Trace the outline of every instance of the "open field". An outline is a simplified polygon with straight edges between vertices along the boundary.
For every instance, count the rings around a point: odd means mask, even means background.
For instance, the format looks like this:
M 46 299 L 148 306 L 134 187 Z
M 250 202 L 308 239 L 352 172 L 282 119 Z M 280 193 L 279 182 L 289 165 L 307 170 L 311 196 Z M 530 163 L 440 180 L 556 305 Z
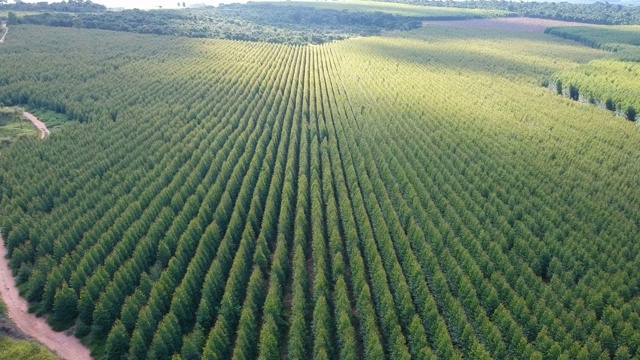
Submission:
M 496 17 L 508 16 L 510 12 L 495 10 L 465 9 L 421 6 L 386 2 L 364 1 L 296 1 L 294 2 L 271 2 L 275 6 L 297 6 L 302 5 L 321 9 L 344 10 L 358 12 L 383 12 L 398 15 L 424 18 L 443 19 Z
M 474 29 L 513 31 L 518 31 L 538 33 L 544 33 L 547 28 L 561 26 L 565 27 L 580 26 L 585 27 L 584 23 L 553 20 L 521 17 L 506 17 L 502 18 L 480 19 L 448 21 L 444 20 L 438 21 L 424 21 L 422 25 L 435 25 L 456 27 Z
M 45 315 L 53 328 L 72 328 L 97 358 L 206 359 L 411 359 L 586 359 L 631 358 L 640 355 L 640 240 L 637 220 L 640 216 L 640 128 L 601 109 L 578 104 L 539 85 L 546 79 L 608 57 L 609 53 L 536 32 L 429 26 L 416 30 L 310 46 L 180 38 L 85 29 L 15 26 L 1 53 L 0 100 L 45 109 L 79 120 L 43 141 L 20 142 L 0 153 L 0 226 L 18 288 L 36 314 Z

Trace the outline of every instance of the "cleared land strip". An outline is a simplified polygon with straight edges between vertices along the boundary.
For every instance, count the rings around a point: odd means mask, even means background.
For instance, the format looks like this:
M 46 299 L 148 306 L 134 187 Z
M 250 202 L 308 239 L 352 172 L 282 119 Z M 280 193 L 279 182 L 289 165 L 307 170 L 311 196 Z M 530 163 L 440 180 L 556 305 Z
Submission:
M 50 131 L 47 129 L 46 124 L 41 121 L 35 116 L 32 114 L 27 112 L 23 112 L 23 116 L 28 120 L 40 131 L 42 140 L 50 135 Z
M 0 43 L 3 43 L 8 32 L 8 26 L 7 28 L 6 23 L 2 23 L 0 27 L 1 30 L 2 28 L 2 37 L 0 39 Z
M 80 360 L 91 359 L 90 351 L 80 343 L 79 339 L 61 332 L 56 332 L 51 329 L 44 318 L 39 318 L 28 312 L 28 304 L 26 300 L 20 296 L 19 292 L 12 274 L 7 257 L 7 250 L 4 244 L 4 241 L 0 235 L 0 295 L 6 305 L 9 317 L 16 325 L 20 330 L 39 341 L 63 359 L 74 360 Z
M 550 27 L 565 26 L 598 26 L 598 25 L 583 23 L 524 17 L 517 17 L 515 18 L 501 18 L 483 19 L 461 20 L 428 21 L 424 21 L 422 25 L 431 25 L 450 26 L 462 28 L 496 30 L 517 31 L 537 33 L 544 33 L 545 29 Z

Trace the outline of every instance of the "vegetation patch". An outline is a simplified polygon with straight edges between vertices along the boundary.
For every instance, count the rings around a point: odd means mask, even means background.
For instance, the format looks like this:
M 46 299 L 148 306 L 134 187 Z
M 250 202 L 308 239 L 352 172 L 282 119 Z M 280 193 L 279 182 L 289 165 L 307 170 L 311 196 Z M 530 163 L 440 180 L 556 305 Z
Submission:
M 595 104 L 612 111 L 632 121 L 637 120 L 637 113 L 640 108 L 640 56 L 640 26 L 599 26 L 597 27 L 558 27 L 547 29 L 547 33 L 564 38 L 576 41 L 591 47 L 613 52 L 608 59 L 596 60 L 576 68 L 555 74 L 553 81 L 558 89 L 558 94 L 566 94 L 572 99 Z
M 594 61 L 571 70 L 564 71 L 554 75 L 554 80 L 557 85 L 559 94 L 568 94 L 573 100 L 580 100 L 601 106 L 633 121 L 637 119 L 636 113 L 640 108 L 640 71 L 640 64 L 636 62 L 628 62 L 612 59 L 594 60 Z
M 18 140 L 30 138 L 37 138 L 39 133 L 35 127 L 27 120 L 22 117 L 22 111 L 20 108 L 12 107 L 0 107 L 0 146 L 7 146 Z
M 26 336 L 7 318 L 7 310 L 6 306 L 2 300 L 0 300 L 0 353 L 3 359 L 30 360 L 55 360 L 58 358 L 45 348 L 28 340 Z
M 0 353 L 4 357 L 2 358 L 18 360 L 57 360 L 57 357 L 46 349 L 41 346 L 28 341 L 12 339 L 13 338 L 5 337 L 0 335 Z

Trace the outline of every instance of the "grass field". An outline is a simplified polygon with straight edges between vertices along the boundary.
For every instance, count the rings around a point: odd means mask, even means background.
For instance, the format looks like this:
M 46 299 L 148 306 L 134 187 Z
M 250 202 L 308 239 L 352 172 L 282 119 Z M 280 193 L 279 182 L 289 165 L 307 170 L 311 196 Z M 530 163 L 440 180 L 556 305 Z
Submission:
M 40 346 L 23 340 L 16 340 L 0 335 L 0 353 L 4 359 L 23 360 L 56 360 L 57 357 Z
M 12 108 L 4 108 L 0 108 L 0 143 L 4 146 L 10 145 L 17 140 L 27 138 L 37 138 L 39 133 L 29 121 L 22 119 L 19 111 Z
M 321 9 L 344 10 L 358 12 L 374 12 L 376 11 L 406 16 L 419 17 L 425 19 L 441 19 L 486 18 L 507 16 L 511 14 L 505 11 L 493 10 L 470 9 L 454 8 L 431 7 L 393 3 L 366 1 L 302 1 L 288 2 L 273 2 L 272 4 L 278 6 L 298 6 L 300 5 L 309 6 Z
M 4 332 L 4 330 L 0 330 L 0 359 L 29 360 L 56 360 L 57 358 L 46 349 L 38 345 L 25 340 L 19 340 L 8 336 Z M 6 305 L 0 299 L 0 325 L 7 326 L 9 320 L 6 319 L 7 313 Z
M 75 324 L 75 334 L 91 347 L 96 358 L 169 359 L 178 354 L 183 359 L 330 359 L 511 359 L 622 359 L 640 356 L 640 240 L 637 220 L 640 216 L 640 134 L 637 126 L 602 109 L 575 103 L 539 85 L 556 74 L 607 58 L 609 53 L 545 34 L 437 27 L 311 46 L 163 37 L 96 30 L 15 26 L 1 53 L 0 100 L 63 113 L 78 122 L 52 135 L 47 141 L 19 143 L 0 153 L 0 225 L 23 295 L 55 326 Z

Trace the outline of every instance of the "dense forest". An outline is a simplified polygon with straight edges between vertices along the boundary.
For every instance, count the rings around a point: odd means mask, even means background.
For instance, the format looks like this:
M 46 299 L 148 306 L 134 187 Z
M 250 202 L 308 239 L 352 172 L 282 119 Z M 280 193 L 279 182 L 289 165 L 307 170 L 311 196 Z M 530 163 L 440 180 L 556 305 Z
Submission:
M 25 12 L 40 11 L 63 12 L 79 13 L 92 12 L 102 12 L 108 9 L 103 5 L 95 3 L 89 0 L 72 0 L 57 2 L 50 2 L 43 1 L 35 3 L 22 1 L 18 0 L 14 3 L 8 4 L 6 0 L 0 0 L 0 10 L 9 11 L 21 11 Z
M 472 1 L 406 0 L 384 0 L 386 1 L 410 4 L 443 7 L 500 10 L 509 11 L 521 16 L 569 21 L 573 21 L 597 24 L 622 25 L 640 25 L 640 6 L 626 6 L 604 2 L 596 2 L 589 4 L 574 4 L 566 2 L 507 1 L 494 0 Z
M 349 37 L 379 35 L 382 31 L 399 30 L 404 31 L 419 28 L 422 20 L 455 19 L 464 19 L 501 16 L 507 13 L 491 11 L 472 11 L 465 9 L 456 9 L 449 11 L 443 11 L 439 8 L 383 5 L 376 5 L 381 3 L 336 4 L 330 3 L 288 3 L 270 3 L 229 4 L 202 9 L 156 10 L 151 11 L 131 10 L 112 12 L 78 13 L 45 12 L 17 17 L 12 15 L 12 24 L 27 24 L 122 31 L 150 34 L 182 36 L 197 38 L 212 38 L 294 44 L 319 44 Z
M 9 41 L 3 45 L 0 96 L 2 102 L 51 109 L 80 121 L 42 141 L 24 140 L 0 153 L 0 224 L 12 267 L 25 297 L 57 329 L 70 329 L 89 346 L 97 359 L 438 359 L 628 359 L 640 355 L 640 240 L 638 236 L 640 155 L 638 127 L 600 109 L 571 102 L 539 86 L 539 79 L 606 57 L 607 53 L 549 35 L 436 27 L 312 46 L 169 37 L 97 30 L 18 25 L 11 28 Z

